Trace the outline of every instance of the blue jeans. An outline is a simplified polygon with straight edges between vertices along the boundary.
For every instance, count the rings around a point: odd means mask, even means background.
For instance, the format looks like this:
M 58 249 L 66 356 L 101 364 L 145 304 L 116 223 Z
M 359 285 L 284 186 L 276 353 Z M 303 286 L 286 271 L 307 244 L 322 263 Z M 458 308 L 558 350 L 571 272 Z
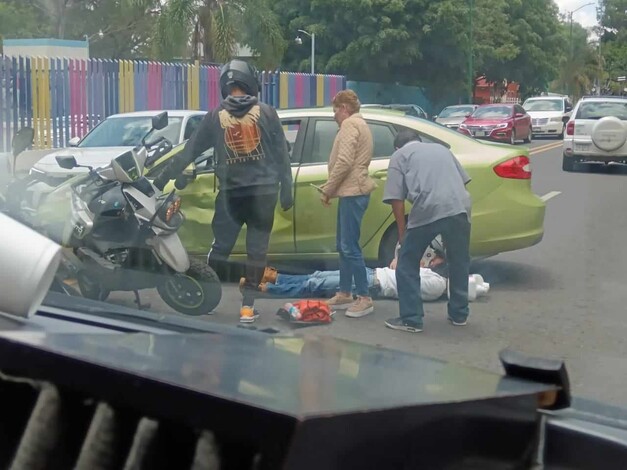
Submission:
M 278 297 L 298 298 L 315 297 L 330 297 L 336 294 L 340 286 L 340 271 L 317 271 L 309 275 L 293 275 L 279 274 L 275 284 L 267 283 L 267 294 Z M 375 269 L 366 268 L 367 278 L 369 287 L 374 287 Z M 353 285 L 353 291 L 355 290 Z
M 340 292 L 350 293 L 354 281 L 356 294 L 360 296 L 369 296 L 369 290 L 365 263 L 359 241 L 362 220 L 369 203 L 370 195 L 362 195 L 362 196 L 340 197 L 337 218 L 337 227 L 336 244 L 339 255 L 340 279 Z
M 464 322 L 469 315 L 468 296 L 468 281 L 470 260 L 469 251 L 469 245 L 471 225 L 465 213 L 438 220 L 432 223 L 407 230 L 400 250 L 396 274 L 399 302 L 400 318 L 422 327 L 424 314 L 421 292 L 420 272 L 419 263 L 423 253 L 435 237 L 440 234 L 444 243 L 449 271 L 449 291 L 448 314 L 451 319 L 458 322 Z

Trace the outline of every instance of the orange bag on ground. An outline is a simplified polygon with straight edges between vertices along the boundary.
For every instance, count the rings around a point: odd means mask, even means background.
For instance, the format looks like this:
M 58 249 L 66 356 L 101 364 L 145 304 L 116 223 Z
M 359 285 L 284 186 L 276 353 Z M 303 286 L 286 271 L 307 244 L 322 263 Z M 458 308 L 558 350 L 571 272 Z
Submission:
M 280 309 L 277 313 L 280 317 L 293 323 L 306 324 L 322 324 L 331 323 L 332 319 L 332 313 L 327 303 L 323 301 L 311 300 L 299 300 L 291 303 Z M 296 311 L 293 310 L 294 307 Z

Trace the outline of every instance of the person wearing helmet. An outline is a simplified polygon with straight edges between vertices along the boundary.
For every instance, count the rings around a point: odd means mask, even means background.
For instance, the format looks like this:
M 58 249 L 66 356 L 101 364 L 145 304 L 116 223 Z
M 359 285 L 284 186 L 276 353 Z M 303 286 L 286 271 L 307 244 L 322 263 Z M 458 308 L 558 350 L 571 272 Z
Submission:
M 422 331 L 424 311 L 420 294 L 420 274 L 418 266 L 421 255 L 439 233 L 446 249 L 449 278 L 448 320 L 455 326 L 466 326 L 469 313 L 469 271 L 470 259 L 469 252 L 471 199 L 466 187 L 470 178 L 450 150 L 441 144 L 433 143 L 423 143 L 416 131 L 404 130 L 397 134 L 394 144 L 397 150 L 390 159 L 383 201 L 391 204 L 399 232 L 397 251 L 398 261 L 396 274 L 399 299 L 399 317 L 384 322 L 388 328 L 417 333 Z M 412 207 L 406 222 L 405 217 L 405 200 L 411 201 Z
M 220 84 L 223 100 L 219 107 L 208 113 L 186 144 L 184 150 L 171 162 L 167 171 L 155 181 L 156 186 L 163 188 L 168 181 L 175 178 L 192 162 L 208 149 L 213 147 L 216 161 L 215 167 L 219 185 L 212 225 L 214 239 L 208 257 L 208 263 L 216 272 L 221 280 L 228 274 L 228 260 L 243 225 L 247 227 L 246 247 L 247 253 L 244 294 L 240 314 L 240 322 L 247 323 L 254 322 L 259 315 L 253 306 L 258 285 L 263 282 L 268 245 L 274 221 L 274 213 L 278 198 L 283 211 L 288 211 L 293 205 L 293 187 L 291 167 L 285 135 L 276 110 L 272 107 L 258 100 L 259 86 L 258 71 L 244 60 L 233 60 L 221 67 Z

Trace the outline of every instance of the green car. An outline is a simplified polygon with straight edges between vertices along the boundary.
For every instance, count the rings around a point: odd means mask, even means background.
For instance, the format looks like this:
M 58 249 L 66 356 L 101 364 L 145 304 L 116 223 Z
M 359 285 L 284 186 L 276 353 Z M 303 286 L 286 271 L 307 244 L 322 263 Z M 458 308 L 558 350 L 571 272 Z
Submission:
M 363 115 L 370 126 L 374 140 L 374 157 L 370 166 L 370 173 L 379 186 L 373 194 L 363 221 L 360 241 L 366 261 L 372 265 L 387 265 L 392 258 L 397 236 L 396 227 L 390 206 L 381 202 L 390 156 L 394 151 L 393 141 L 398 131 L 407 128 L 417 131 L 425 142 L 436 142 L 449 147 L 472 178 L 468 186 L 473 201 L 471 243 L 471 256 L 484 257 L 532 246 L 542 240 L 545 203 L 532 192 L 528 149 L 524 147 L 480 142 L 439 125 L 398 112 L 363 109 Z M 274 263 L 295 261 L 320 262 L 337 259 L 335 240 L 337 199 L 329 209 L 322 206 L 317 190 L 310 185 L 320 185 L 327 180 L 327 162 L 338 127 L 329 108 L 279 110 L 290 147 L 295 194 L 293 208 L 285 212 L 277 206 L 274 227 L 269 248 L 269 258 Z M 182 209 L 187 219 L 179 233 L 191 255 L 207 255 L 213 239 L 211 225 L 218 186 L 213 168 L 210 150 L 185 171 L 191 181 L 186 188 L 178 192 L 182 199 Z M 245 226 L 233 251 L 233 260 L 244 260 L 246 230 Z M 181 144 L 159 160 L 147 172 L 148 177 L 157 173 L 167 160 L 182 150 Z

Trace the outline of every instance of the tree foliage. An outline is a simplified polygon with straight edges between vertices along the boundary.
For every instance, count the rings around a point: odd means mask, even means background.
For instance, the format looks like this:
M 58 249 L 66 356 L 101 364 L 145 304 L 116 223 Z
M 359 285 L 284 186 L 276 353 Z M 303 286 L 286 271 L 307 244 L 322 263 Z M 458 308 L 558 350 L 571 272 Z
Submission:
M 559 73 L 558 63 L 565 46 L 561 31 L 557 8 L 552 0 L 474 0 L 472 14 L 473 29 L 472 38 L 470 32 L 470 0 L 278 0 L 275 4 L 275 11 L 280 14 L 285 38 L 294 37 L 298 29 L 304 29 L 317 34 L 316 60 L 321 72 L 346 73 L 351 79 L 424 85 L 436 95 L 454 90 L 467 90 L 468 58 L 472 46 L 474 65 L 472 72 L 474 77 L 485 76 L 489 79 L 497 81 L 505 78 L 518 81 L 531 88 L 545 88 Z M 290 69 L 309 70 L 309 49 L 291 43 L 286 51 L 285 66 Z
M 256 54 L 261 65 L 277 67 L 283 54 L 284 44 L 277 17 L 269 6 L 271 0 L 169 0 L 163 6 L 154 30 L 155 50 L 158 56 L 164 58 L 181 57 L 202 58 L 211 62 L 223 62 L 230 59 L 236 54 L 237 46 L 247 46 Z M 132 3 L 142 0 L 126 0 Z
M 605 84 L 606 92 L 610 92 L 623 94 L 624 83 L 615 81 L 618 77 L 627 75 L 627 0 L 599 0 L 600 44 L 604 63 L 606 82 Z

